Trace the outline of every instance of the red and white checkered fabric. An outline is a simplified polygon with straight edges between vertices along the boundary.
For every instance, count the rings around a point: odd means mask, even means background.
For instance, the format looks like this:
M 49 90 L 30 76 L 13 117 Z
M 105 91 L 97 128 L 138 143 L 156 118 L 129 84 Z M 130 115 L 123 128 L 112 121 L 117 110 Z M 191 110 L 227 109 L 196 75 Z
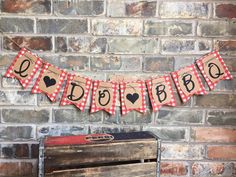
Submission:
M 109 113 L 113 115 L 115 114 L 116 97 L 117 94 L 118 84 L 114 82 L 105 82 L 97 80 L 93 82 L 92 100 L 91 107 L 91 111 L 89 112 L 93 113 L 101 110 L 104 110 Z M 113 93 L 113 97 L 111 99 L 111 103 L 112 101 L 111 107 L 107 109 L 97 106 L 95 102 L 95 95 L 97 90 L 100 86 L 101 83 L 109 83 L 113 84 L 111 85 Z M 101 87 L 103 87 L 102 85 Z
M 193 63 L 192 65 L 188 66 L 177 71 L 172 72 L 171 74 L 173 78 L 173 79 L 178 91 L 181 98 L 184 103 L 188 101 L 192 95 L 196 94 L 197 95 L 205 95 L 206 93 L 206 91 L 203 85 L 196 69 Z M 195 91 L 187 95 L 184 92 L 181 88 L 180 86 L 180 82 L 179 77 L 180 77 L 179 73 L 183 70 L 184 70 L 187 69 L 192 72 L 191 73 L 191 74 L 196 76 L 198 83 L 200 87 L 199 86 L 199 90 L 195 90 Z
M 28 88 L 27 87 L 40 67 L 42 66 L 42 59 L 40 58 L 35 54 L 34 54 L 26 49 L 24 48 L 22 48 L 19 52 L 17 56 L 16 56 L 14 60 L 6 72 L 4 76 L 4 77 L 17 78 L 20 82 L 24 88 Z M 33 70 L 30 74 L 29 76 L 28 76 L 24 79 L 23 79 L 20 77 L 15 73 L 14 73 L 13 69 L 15 64 L 19 58 L 23 56 L 26 53 L 30 53 L 30 54 L 35 56 L 36 58 L 37 56 L 37 60 L 35 61 L 32 60 L 32 62 L 36 62 L 35 66 L 34 66 Z
M 173 89 L 171 83 L 171 77 L 168 75 L 164 76 L 159 77 L 161 78 L 165 78 L 164 79 L 166 83 L 166 85 L 168 85 L 170 92 L 171 100 L 169 102 L 165 103 L 156 103 L 156 100 L 155 102 L 154 97 L 152 93 L 153 82 L 152 81 L 156 78 L 151 79 L 146 81 L 146 83 L 148 90 L 149 96 L 152 106 L 154 112 L 158 111 L 163 105 L 174 106 L 172 107 L 176 106 L 176 98 L 175 100 Z
M 138 81 L 134 82 L 121 82 L 120 85 L 121 104 L 121 109 L 122 115 L 124 115 L 128 113 L 132 110 L 134 110 L 138 111 L 142 113 L 145 113 L 146 111 L 146 106 L 145 93 L 146 85 L 145 87 L 145 82 L 143 81 Z M 138 85 L 139 86 L 134 88 L 136 89 L 140 89 L 141 95 L 141 101 L 142 103 L 140 107 L 134 108 L 127 108 L 126 104 L 125 103 L 125 91 L 127 87 L 127 85 L 130 83 L 137 83 Z
M 38 78 L 37 79 L 35 84 L 32 89 L 32 93 L 45 93 L 52 102 L 55 102 L 56 98 L 56 97 L 60 91 L 60 89 L 66 77 L 67 73 L 63 70 L 59 69 L 58 67 L 54 66 L 49 63 L 45 63 L 40 73 Z M 39 84 L 39 82 L 43 79 L 42 77 L 45 72 L 47 72 L 50 66 L 54 67 L 55 68 L 60 71 L 59 83 L 58 81 L 57 86 L 55 90 L 52 94 L 50 94 L 40 89 Z
M 218 51 L 214 51 L 202 57 L 196 61 L 196 63 L 198 67 L 201 72 L 201 73 L 206 81 L 210 89 L 213 90 L 219 81 L 222 80 L 233 79 L 233 77 L 230 73 L 226 65 L 223 60 Z M 214 82 L 208 78 L 208 77 L 204 70 L 204 66 L 203 59 L 207 57 L 208 56 L 210 55 L 214 55 L 216 60 L 220 60 L 219 61 L 223 67 L 224 69 L 224 73 L 223 77 L 218 80 L 214 81 Z
M 77 104 L 68 99 L 66 93 L 67 95 L 67 91 L 70 84 L 74 79 L 75 77 L 79 77 L 73 74 L 68 74 L 68 78 L 67 83 L 64 90 L 62 98 L 60 104 L 62 106 L 69 105 L 73 104 L 82 111 L 84 111 L 88 97 L 90 89 L 92 84 L 92 80 L 90 78 L 80 77 L 81 78 L 85 79 L 86 81 L 85 85 L 86 89 L 84 91 L 84 96 L 80 99 L 82 99 L 82 102 Z

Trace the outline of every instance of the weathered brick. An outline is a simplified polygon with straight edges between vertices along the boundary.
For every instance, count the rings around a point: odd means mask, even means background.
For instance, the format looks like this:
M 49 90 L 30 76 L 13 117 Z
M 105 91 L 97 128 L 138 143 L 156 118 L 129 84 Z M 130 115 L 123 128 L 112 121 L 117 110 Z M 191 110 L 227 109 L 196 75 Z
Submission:
M 142 20 L 135 19 L 131 20 L 115 19 L 96 19 L 92 20 L 92 33 L 95 35 L 141 35 L 142 31 Z
M 11 144 L 1 144 L 0 149 L 1 147 L 0 153 L 0 157 L 5 158 L 13 158 L 14 156 L 14 152 L 13 145 Z
M 204 3 L 184 2 L 162 2 L 160 5 L 159 10 L 160 8 L 159 15 L 163 18 L 207 18 L 209 15 L 209 5 L 208 3 Z
M 221 81 L 218 83 L 217 84 L 214 90 L 217 91 L 234 91 L 236 88 L 236 80 L 234 79 L 232 80 L 225 80 Z
M 193 34 L 193 23 L 191 22 L 172 21 L 168 21 L 150 20 L 146 20 L 144 24 L 144 35 L 150 36 L 155 35 L 174 36 L 181 36 L 185 35 L 188 36 L 192 36 Z
M 79 110 L 76 108 L 72 109 L 54 109 L 53 112 L 54 121 L 58 123 L 66 123 L 83 122 L 83 123 L 90 122 L 101 122 L 103 116 L 102 111 L 96 112 L 98 113 L 89 114 L 89 110 L 87 109 L 83 112 Z
M 0 69 L 2 69 L 6 70 L 10 65 L 14 59 L 15 57 L 15 55 L 5 54 L 1 55 L 0 56 Z
M 207 146 L 207 155 L 208 159 L 219 160 L 236 160 L 236 146 L 215 146 L 211 145 L 213 146 Z
M 195 49 L 195 43 L 196 41 L 191 39 L 187 40 L 175 40 L 165 39 L 163 40 L 162 41 L 162 52 L 165 53 L 194 53 Z
M 222 108 L 235 108 L 236 106 L 236 95 L 234 94 L 209 94 L 207 95 L 201 96 L 197 96 L 195 106 L 200 107 L 202 107 L 207 108 L 205 107 L 217 108 L 221 107 Z
M 170 127 L 151 127 L 145 126 L 144 125 L 143 130 L 148 131 L 150 131 L 157 135 L 158 137 L 164 141 L 186 141 L 188 140 L 189 132 L 187 128 L 175 127 L 174 128 Z
M 55 37 L 55 51 L 58 52 L 67 52 L 68 48 L 67 39 L 66 37 Z
M 0 140 L 10 140 L 14 141 L 15 139 L 15 141 L 20 140 L 25 140 L 34 139 L 34 131 L 33 127 L 29 126 L 1 126 L 0 129 Z
M 37 27 L 37 32 L 40 33 L 59 34 L 83 34 L 88 32 L 88 27 L 87 20 L 85 19 L 46 19 L 40 19 L 36 21 Z
M 217 3 L 215 6 L 215 16 L 219 18 L 236 18 L 236 4 L 230 3 L 231 4 L 219 3 L 221 4 Z
M 174 62 L 174 66 L 175 64 L 174 70 L 179 70 L 181 68 L 191 65 L 193 62 L 194 64 L 194 57 L 189 57 L 179 56 L 175 56 L 174 59 L 175 59 Z
M 220 128 L 204 127 L 200 127 L 198 128 L 192 128 L 191 136 L 193 141 L 198 142 L 212 142 L 229 143 L 235 143 L 236 141 L 236 130 L 232 128 Z
M 230 72 L 236 72 L 236 60 L 233 58 L 227 58 L 223 57 L 225 63 Z
M 208 124 L 213 125 L 221 126 L 222 125 L 229 125 L 236 126 L 236 111 L 227 111 L 211 110 L 213 111 L 208 111 L 207 118 L 207 120 Z
M 171 162 L 166 161 L 162 161 L 161 164 L 161 168 L 160 166 L 161 172 L 161 176 L 169 176 L 167 177 L 174 176 L 186 176 L 188 173 L 188 165 L 189 167 L 188 163 L 184 162 L 175 162 L 171 161 Z
M 2 112 L 2 119 L 4 123 L 44 123 L 48 122 L 50 118 L 49 117 L 50 113 L 49 110 L 45 109 L 36 110 L 26 109 L 3 109 Z
M 18 36 L 16 37 L 11 37 L 11 39 L 15 41 L 21 48 L 26 47 L 33 50 L 40 50 L 47 51 L 52 49 L 52 44 L 51 37 L 26 37 Z M 3 48 L 7 50 L 20 50 L 20 48 L 6 37 L 4 37 L 3 40 Z
M 162 144 L 162 148 L 163 150 L 161 154 L 162 161 L 163 160 L 184 160 L 182 159 L 189 160 L 198 160 L 203 159 L 205 154 L 205 150 L 203 145 L 195 145 L 177 144 Z
M 143 71 L 152 72 L 160 72 L 169 71 L 173 71 L 174 67 L 174 58 L 172 57 L 145 57 L 143 63 Z
M 229 36 L 236 35 L 236 27 L 235 23 L 236 23 L 235 21 L 226 22 L 228 21 L 203 21 L 198 23 L 198 27 L 197 34 L 200 36 Z
M 116 133 L 120 132 L 120 126 L 103 125 L 98 126 L 92 125 L 91 125 L 90 128 L 91 133 Z
M 94 16 L 103 15 L 104 13 L 104 2 L 103 0 L 95 1 L 90 1 L 80 0 L 79 2 L 71 1 L 62 0 L 58 1 L 53 1 L 54 9 L 54 13 L 56 14 L 76 16 L 78 15 L 85 16 Z
M 108 48 L 109 53 L 126 54 L 136 54 L 153 53 L 157 53 L 158 51 L 158 40 L 156 39 L 149 39 L 145 38 L 141 39 L 137 38 L 112 38 L 114 39 L 110 39 L 108 43 L 109 43 L 109 50 Z
M 86 52 L 91 53 L 104 53 L 106 52 L 107 44 L 107 39 L 105 38 L 96 38 L 80 36 L 81 37 L 73 37 L 69 38 L 68 45 L 68 50 L 69 52 L 86 53 Z
M 51 1 L 49 0 L 31 1 L 23 0 L 2 0 L 2 4 L 1 8 L 2 12 L 13 13 L 19 13 L 36 14 L 49 14 L 51 11 Z
M 30 92 L 22 91 L 0 91 L 0 96 L 1 94 L 0 101 L 0 105 L 35 105 L 36 103 L 36 99 L 35 95 L 31 94 Z
M 61 55 L 55 55 L 51 57 L 52 56 L 43 56 L 43 59 L 56 66 L 62 69 L 65 69 L 71 71 L 88 71 L 89 69 L 89 57 L 87 56 L 81 56 L 67 55 L 63 55 L 59 54 Z
M 221 54 L 230 55 L 234 55 L 235 57 L 236 53 L 236 40 L 219 40 L 219 46 L 220 46 L 219 50 Z M 216 41 L 215 44 L 216 46 Z
M 1 161 L 0 164 L 0 176 L 9 177 L 37 177 L 37 162 L 35 161 L 29 162 L 19 161 L 15 162 L 9 161 Z
M 225 163 L 217 162 L 194 162 L 192 165 L 192 175 L 195 176 L 226 176 L 234 176 L 236 168 L 236 167 L 235 163 L 229 162 Z
M 211 40 L 207 40 L 201 39 L 203 40 L 198 40 L 197 43 L 197 50 L 200 50 L 196 53 L 199 54 L 204 54 L 205 56 L 205 53 L 213 51 L 212 50 L 212 41 Z
M 204 112 L 200 110 L 195 110 L 191 109 L 191 111 L 187 110 L 183 110 L 179 109 L 174 110 L 173 108 L 169 109 L 166 109 L 162 108 L 159 112 L 155 114 L 155 121 L 158 125 L 162 124 L 163 125 L 174 125 L 193 124 L 203 124 L 203 118 Z
M 38 94 L 37 97 L 37 104 L 40 106 L 59 106 L 61 98 L 62 98 L 62 94 L 64 93 L 60 92 L 59 92 L 58 96 L 56 98 L 54 103 L 51 102 L 48 97 L 44 94 Z
M 34 31 L 33 27 L 34 25 L 34 21 L 32 19 L 26 18 L 6 18 L 2 17 L 0 20 L 0 23 L 1 29 L 3 32 L 12 33 L 33 33 Z
M 79 125 L 61 124 L 60 125 L 54 124 L 56 125 L 50 124 L 52 125 L 46 125 L 38 126 L 37 129 L 37 138 L 40 138 L 46 136 L 60 136 L 75 135 L 88 134 L 88 127 L 84 125 Z
M 135 112 L 135 116 L 134 119 L 135 117 L 135 122 L 134 124 L 142 125 L 147 124 L 151 124 L 153 120 L 152 119 L 152 115 L 150 110 L 147 110 L 146 113 L 143 113 Z
M 113 0 L 109 0 L 108 2 L 108 6 L 107 10 L 108 16 L 115 17 L 122 17 L 126 16 L 135 17 L 146 17 L 155 16 L 156 14 L 156 10 L 157 6 L 156 1 L 140 1 L 140 0 L 132 2 L 133 1 L 125 0 L 119 1 Z
M 140 71 L 141 69 L 141 59 L 140 57 L 136 57 L 118 56 L 93 56 L 95 57 L 91 57 L 91 71 L 110 70 L 129 71 Z

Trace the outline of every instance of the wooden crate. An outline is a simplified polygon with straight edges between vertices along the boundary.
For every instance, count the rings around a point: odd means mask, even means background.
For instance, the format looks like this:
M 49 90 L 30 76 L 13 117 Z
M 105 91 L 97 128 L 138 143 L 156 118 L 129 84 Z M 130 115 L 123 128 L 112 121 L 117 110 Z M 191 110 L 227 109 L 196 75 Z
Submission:
M 44 155 L 44 172 L 41 176 L 45 175 L 45 177 L 117 177 L 115 176 L 124 177 L 155 177 L 159 176 L 160 160 L 160 141 L 154 135 L 149 132 L 134 132 L 130 133 L 99 134 L 61 137 L 47 137 L 43 143 L 44 147 L 41 159 Z

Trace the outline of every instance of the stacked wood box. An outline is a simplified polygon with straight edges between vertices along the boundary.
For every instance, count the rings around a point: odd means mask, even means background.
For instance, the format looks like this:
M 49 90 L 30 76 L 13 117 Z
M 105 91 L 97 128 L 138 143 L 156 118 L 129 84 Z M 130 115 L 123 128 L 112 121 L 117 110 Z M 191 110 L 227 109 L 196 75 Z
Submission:
M 44 139 L 43 144 L 41 148 L 42 152 L 40 157 L 44 165 L 40 167 L 40 175 L 47 177 L 117 177 L 115 176 L 124 177 L 155 177 L 159 176 L 160 166 L 160 140 L 150 132 L 134 132 L 130 133 L 99 134 L 61 137 L 48 137 Z

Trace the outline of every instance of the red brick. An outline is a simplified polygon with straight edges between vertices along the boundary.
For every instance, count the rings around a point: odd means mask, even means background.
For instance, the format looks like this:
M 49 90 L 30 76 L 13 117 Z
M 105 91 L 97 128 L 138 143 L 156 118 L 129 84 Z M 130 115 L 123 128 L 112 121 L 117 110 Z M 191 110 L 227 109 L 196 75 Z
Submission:
M 236 146 L 208 146 L 207 151 L 207 155 L 209 159 L 215 159 L 232 160 L 236 160 Z
M 0 176 L 9 177 L 24 177 L 22 176 L 29 177 L 35 177 L 37 176 L 37 172 L 36 163 L 34 164 L 30 162 L 0 162 Z
M 235 55 L 236 53 L 236 40 L 223 40 L 218 42 L 220 43 L 218 44 L 220 48 L 219 51 L 224 54 L 228 55 L 232 55 L 230 54 Z
M 39 156 L 39 145 L 37 144 L 32 144 L 31 147 L 31 158 L 38 158 Z
M 170 175 L 179 176 L 183 176 L 187 174 L 188 172 L 188 165 L 186 163 L 182 162 L 161 162 L 161 175 L 164 176 L 172 176 Z
M 218 4 L 216 7 L 215 12 L 216 16 L 220 18 L 225 18 L 223 17 L 230 18 L 236 18 L 236 5 L 234 4 Z
M 26 47 L 30 49 L 37 50 L 41 50 L 45 51 L 53 49 L 52 48 L 52 44 L 51 37 L 26 37 L 19 36 L 15 37 L 10 38 L 15 41 L 21 48 L 24 47 Z M 5 36 L 4 39 L 3 43 L 5 49 L 10 50 L 20 50 L 20 48 L 15 44 L 7 38 Z
M 26 158 L 29 157 L 29 148 L 28 144 L 16 144 L 14 145 L 15 151 L 15 157 L 20 158 L 24 158 L 22 157 Z
M 204 128 L 193 128 L 192 131 L 192 139 L 197 142 L 212 142 L 229 143 L 235 143 L 236 141 L 236 129 L 226 128 L 213 128 L 208 127 Z
M 50 11 L 51 4 L 49 0 L 32 1 L 26 0 L 5 0 L 3 1 L 2 2 L 2 12 L 15 13 L 41 13 L 49 13 Z
M 236 170 L 235 166 L 236 167 L 235 163 L 230 163 L 232 162 L 227 163 L 209 162 L 195 162 L 197 163 L 193 163 L 192 168 L 192 174 L 191 176 L 226 176 L 234 176 Z
M 155 1 L 151 2 L 143 1 L 141 2 L 136 2 L 129 4 L 127 2 L 126 7 L 126 14 L 129 16 L 135 16 L 139 15 L 144 16 L 155 16 L 156 12 L 156 3 Z

